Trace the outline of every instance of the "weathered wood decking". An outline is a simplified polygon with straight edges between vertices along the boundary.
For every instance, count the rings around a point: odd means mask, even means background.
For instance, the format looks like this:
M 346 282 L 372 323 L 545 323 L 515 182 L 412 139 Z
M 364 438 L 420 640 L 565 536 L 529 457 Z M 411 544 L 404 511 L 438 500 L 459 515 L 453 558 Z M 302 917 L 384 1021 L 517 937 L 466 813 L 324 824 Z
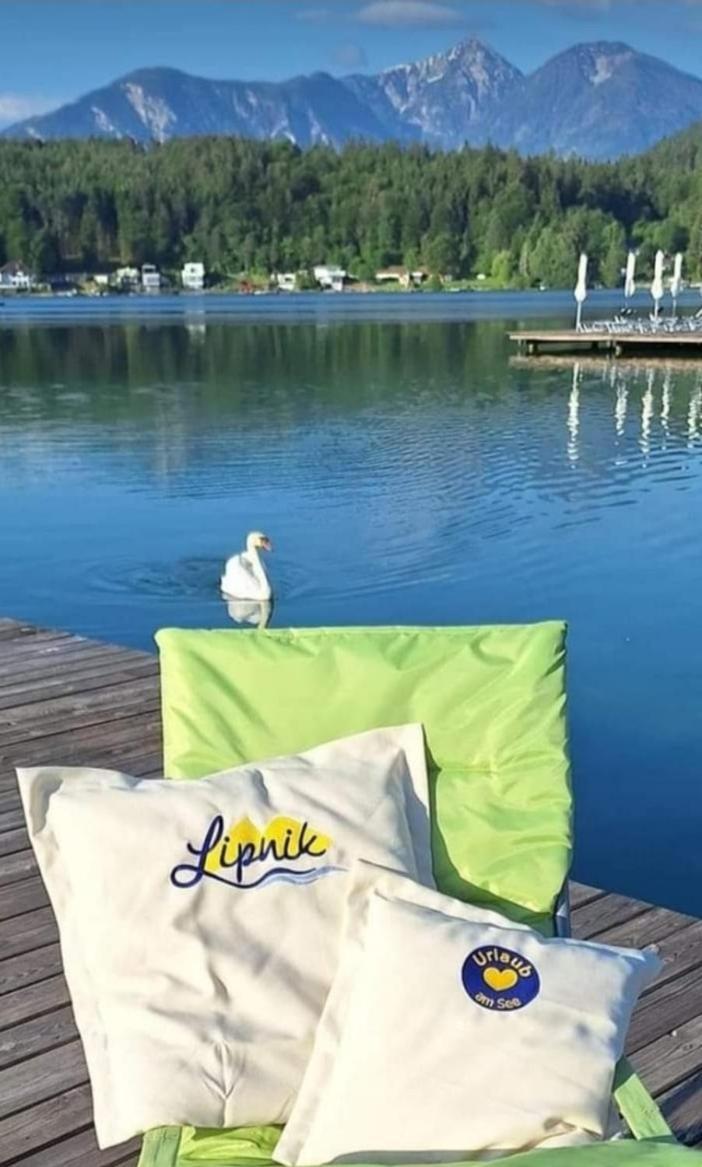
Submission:
M 624 356 L 630 353 L 658 353 L 668 355 L 686 355 L 699 354 L 702 358 L 702 330 L 686 332 L 669 332 L 661 331 L 644 333 L 635 331 L 614 333 L 587 331 L 579 331 L 575 329 L 527 329 L 509 333 L 509 339 L 517 343 L 519 351 L 531 355 L 554 350 L 568 353 L 591 352 Z
M 155 657 L 7 620 L 0 620 L 0 1163 L 36 1167 L 129 1167 L 137 1161 L 137 1143 L 99 1153 L 94 1140 L 87 1073 L 62 974 L 55 922 L 29 848 L 13 772 L 14 766 L 48 763 L 87 764 L 120 768 L 139 775 L 158 775 L 160 764 L 159 692 Z M 657 984 L 642 999 L 631 1028 L 629 1048 L 633 1060 L 679 1137 L 690 1144 L 702 1144 L 702 921 L 577 884 L 572 889 L 574 933 L 624 945 L 657 944 L 666 964 Z

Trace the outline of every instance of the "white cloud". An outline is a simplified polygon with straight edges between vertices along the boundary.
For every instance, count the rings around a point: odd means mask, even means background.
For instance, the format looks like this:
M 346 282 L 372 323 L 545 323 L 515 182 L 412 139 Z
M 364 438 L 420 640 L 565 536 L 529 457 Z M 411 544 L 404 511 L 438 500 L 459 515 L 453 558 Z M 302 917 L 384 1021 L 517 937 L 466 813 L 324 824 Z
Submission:
M 404 26 L 427 27 L 445 27 L 471 24 L 484 19 L 483 12 L 491 8 L 495 0 L 357 0 L 356 6 L 349 0 L 332 0 L 326 3 L 300 9 L 296 13 L 297 19 L 312 22 L 359 22 L 364 24 L 391 28 Z M 682 9 L 702 9 L 702 0 L 502 0 L 503 4 L 527 8 L 551 8 L 576 18 L 594 18 L 622 9 L 643 8 L 657 10 L 667 16 L 671 8 Z
M 373 0 L 358 11 L 356 18 L 359 22 L 370 25 L 389 27 L 412 26 L 437 27 L 455 25 L 463 23 L 464 17 L 455 7 L 429 0 Z
M 6 93 L 0 92 L 0 126 L 6 126 L 33 116 L 44 113 L 60 104 L 56 99 L 50 99 L 44 96 L 37 95 Z

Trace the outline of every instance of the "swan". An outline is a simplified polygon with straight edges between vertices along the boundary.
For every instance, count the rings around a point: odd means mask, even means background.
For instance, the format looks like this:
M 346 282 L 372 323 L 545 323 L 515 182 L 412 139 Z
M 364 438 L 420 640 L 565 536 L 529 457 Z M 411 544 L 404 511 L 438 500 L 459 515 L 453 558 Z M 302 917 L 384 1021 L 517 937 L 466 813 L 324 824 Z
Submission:
M 228 559 L 220 583 L 221 591 L 226 597 L 238 600 L 247 600 L 266 601 L 272 598 L 272 589 L 259 554 L 259 550 L 272 551 L 271 540 L 262 532 L 254 531 L 247 536 L 245 551 Z

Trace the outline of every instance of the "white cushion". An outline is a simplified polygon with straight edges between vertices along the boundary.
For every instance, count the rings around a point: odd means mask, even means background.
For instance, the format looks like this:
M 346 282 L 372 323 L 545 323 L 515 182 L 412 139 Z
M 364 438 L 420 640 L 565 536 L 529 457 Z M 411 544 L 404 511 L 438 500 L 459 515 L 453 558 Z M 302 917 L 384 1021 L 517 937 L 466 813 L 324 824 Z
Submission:
M 660 966 L 654 955 L 573 940 L 547 939 L 494 913 L 465 905 L 397 876 L 358 864 L 350 894 L 340 964 L 316 1036 L 312 1056 L 294 1109 L 274 1155 L 285 1165 L 343 1162 L 427 1162 L 496 1157 L 537 1145 L 560 1146 L 604 1137 L 607 1127 L 614 1068 L 623 1050 L 626 1031 L 638 994 Z
M 17 772 L 33 846 L 58 919 L 64 966 L 89 1067 L 99 1143 L 108 1147 L 152 1126 L 178 1124 L 219 1127 L 284 1121 L 301 1080 L 317 1023 L 336 967 L 351 864 L 358 855 L 431 880 L 427 779 L 421 726 L 408 726 L 360 734 L 292 757 L 246 766 L 193 782 L 141 780 L 102 770 L 53 768 Z

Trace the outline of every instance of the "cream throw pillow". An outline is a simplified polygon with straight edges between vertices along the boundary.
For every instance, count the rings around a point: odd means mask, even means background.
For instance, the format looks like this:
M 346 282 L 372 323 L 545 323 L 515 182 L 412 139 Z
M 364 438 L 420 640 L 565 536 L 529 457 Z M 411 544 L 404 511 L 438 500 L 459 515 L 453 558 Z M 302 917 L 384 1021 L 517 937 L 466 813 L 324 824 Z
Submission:
M 292 1115 L 275 1152 L 276 1161 L 288 1165 L 346 1162 L 423 1163 L 497 1157 L 544 1143 L 549 1146 L 586 1142 L 603 1137 L 607 1129 L 613 1075 L 637 996 L 660 966 L 654 955 L 577 941 L 545 938 L 494 913 L 465 905 L 397 876 L 358 863 L 350 895 L 340 964 L 317 1032 L 312 1056 Z
M 291 757 L 245 766 L 193 782 L 140 780 L 109 771 L 60 768 L 21 770 L 18 777 L 31 839 L 59 923 L 63 961 L 90 1072 L 98 1141 L 104 1148 L 158 1125 L 236 1126 L 284 1121 L 301 1080 L 317 1023 L 335 971 L 351 863 L 359 856 L 410 872 L 420 880 L 431 882 L 426 765 L 421 726 L 408 726 L 359 734 Z

